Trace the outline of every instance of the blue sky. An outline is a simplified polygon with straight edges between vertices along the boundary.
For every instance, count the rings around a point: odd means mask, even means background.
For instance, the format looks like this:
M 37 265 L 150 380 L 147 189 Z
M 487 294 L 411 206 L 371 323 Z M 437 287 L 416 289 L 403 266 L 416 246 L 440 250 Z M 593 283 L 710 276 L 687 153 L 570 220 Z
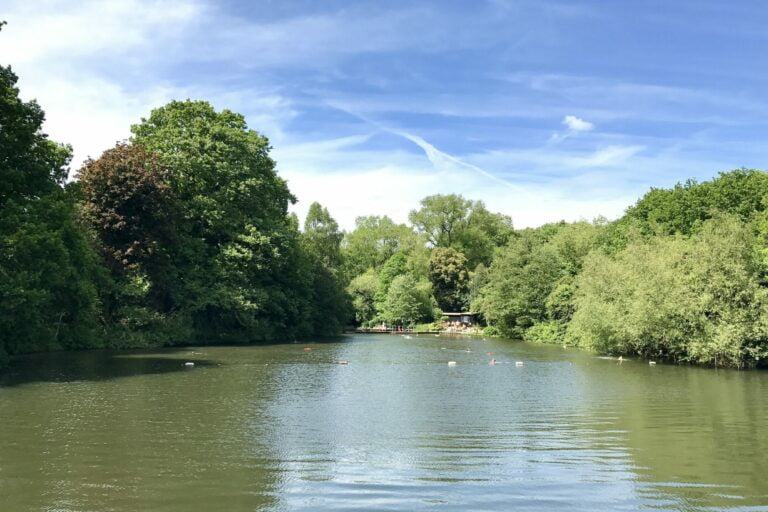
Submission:
M 401 222 L 426 194 L 454 192 L 485 201 L 491 209 L 510 214 L 518 227 L 558 220 L 616 216 L 652 186 L 669 186 L 686 178 L 708 179 L 722 171 L 739 167 L 766 168 L 768 153 L 768 5 L 760 1 L 585 1 L 581 2 L 529 1 L 342 2 L 177 0 L 172 2 L 125 0 L 95 2 L 6 0 L 0 8 L 0 17 L 10 22 L 0 35 L 0 63 L 14 66 L 24 98 L 37 98 L 48 114 L 46 129 L 54 139 L 74 145 L 74 167 L 129 135 L 129 125 L 171 99 L 199 98 L 244 113 L 251 127 L 270 137 L 279 169 L 300 201 L 294 208 L 301 216 L 313 200 L 323 203 L 347 230 L 358 215 L 387 214 Z

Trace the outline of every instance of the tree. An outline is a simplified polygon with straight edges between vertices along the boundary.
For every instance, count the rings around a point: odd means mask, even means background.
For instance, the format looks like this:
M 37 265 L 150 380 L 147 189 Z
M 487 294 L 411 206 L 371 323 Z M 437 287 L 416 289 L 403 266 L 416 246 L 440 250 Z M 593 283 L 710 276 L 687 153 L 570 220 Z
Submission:
M 495 258 L 489 270 L 488 285 L 481 290 L 479 299 L 474 304 L 484 315 L 489 324 L 499 328 L 503 334 L 515 337 L 521 337 L 525 331 L 536 323 L 547 319 L 546 301 L 558 281 L 564 274 L 564 265 L 555 248 L 543 241 L 551 235 L 543 235 L 540 231 L 552 231 L 546 226 L 535 230 L 524 232 Z
M 410 228 L 403 224 L 396 224 L 387 216 L 370 216 L 356 218 L 356 228 L 345 237 L 343 249 L 348 275 L 353 276 L 358 275 L 369 269 L 377 270 L 393 255 L 400 250 L 408 254 L 424 243 L 423 239 Z
M 421 199 L 421 209 L 411 211 L 409 215 L 410 222 L 421 232 L 426 234 L 429 243 L 435 247 L 451 247 L 456 240 L 456 236 L 466 225 L 469 214 L 473 203 L 456 194 L 442 195 L 438 194 Z
M 161 311 L 170 311 L 174 306 L 173 283 L 178 277 L 173 261 L 173 252 L 176 246 L 177 208 L 169 183 L 170 171 L 160 163 L 158 156 L 148 152 L 140 146 L 120 143 L 115 148 L 105 151 L 99 159 L 86 161 L 78 176 L 81 196 L 81 216 L 97 234 L 104 250 L 106 263 L 117 279 L 134 272 L 146 273 L 154 307 Z
M 338 223 L 330 215 L 327 209 L 315 201 L 310 207 L 304 225 L 304 232 L 303 237 L 307 251 L 315 256 L 327 269 L 338 269 L 342 261 L 340 246 L 343 238 L 343 233 L 339 231 Z
M 377 313 L 375 296 L 378 286 L 378 279 L 374 271 L 371 269 L 366 272 L 356 277 L 352 280 L 347 288 L 347 293 L 352 297 L 352 305 L 354 312 L 355 320 L 358 325 L 363 325 L 370 324 L 375 318 Z
M 381 316 L 386 323 L 397 325 L 411 325 L 417 322 L 431 320 L 433 316 L 433 306 L 429 291 L 429 283 L 419 283 L 411 274 L 404 274 L 396 277 L 392 282 L 383 305 Z
M 429 243 L 434 247 L 453 247 L 467 256 L 470 269 L 481 263 L 486 265 L 490 264 L 495 248 L 506 245 L 513 235 L 512 222 L 508 216 L 489 212 L 482 201 L 470 201 L 456 194 L 444 195 L 439 194 L 424 198 L 421 202 L 421 209 L 410 212 L 409 219 L 418 231 L 426 236 Z
M 511 218 L 505 215 L 488 211 L 482 201 L 475 201 L 467 220 L 466 226 L 457 233 L 455 248 L 464 254 L 467 258 L 469 268 L 474 269 L 478 264 L 490 265 L 496 249 L 507 245 L 514 236 L 514 231 Z
M 294 200 L 283 180 L 277 176 L 267 139 L 248 127 L 242 115 L 226 110 L 218 112 L 208 103 L 200 101 L 175 101 L 153 111 L 147 119 L 132 127 L 133 142 L 158 155 L 161 164 L 168 169 L 170 189 L 178 203 L 178 242 L 175 257 L 180 277 L 176 306 L 190 316 L 196 338 L 208 341 L 246 341 L 292 335 L 292 326 L 300 323 L 295 316 L 300 309 L 290 302 L 296 298 L 290 288 L 308 290 L 295 282 L 302 279 L 297 269 L 287 265 L 299 262 L 294 255 L 299 249 L 298 238 L 287 215 L 288 204 Z
M 67 166 L 71 155 L 71 148 L 51 141 L 41 129 L 45 116 L 43 110 L 35 101 L 23 102 L 19 97 L 19 91 L 16 85 L 18 78 L 9 67 L 0 67 L 0 210 L 11 200 L 21 201 L 32 200 L 54 191 L 65 182 L 68 172 Z
M 437 247 L 432 252 L 430 263 L 430 280 L 432 284 L 434 295 L 438 305 L 443 311 L 457 312 L 466 309 L 469 289 L 469 274 L 466 264 L 466 259 L 463 254 L 451 248 Z
M 338 224 L 324 207 L 315 201 L 310 207 L 304 224 L 305 228 L 302 234 L 302 247 L 310 264 L 312 272 L 313 304 L 313 317 L 314 332 L 320 335 L 332 335 L 340 333 L 350 316 L 350 305 L 342 280 L 342 276 L 339 270 L 342 262 L 340 246 L 343 235 L 338 229 Z
M 378 273 L 378 285 L 376 295 L 377 310 L 381 310 L 385 301 L 391 284 L 395 278 L 407 272 L 408 258 L 404 252 L 399 252 L 390 257 Z
M 635 241 L 614 256 L 594 251 L 585 261 L 583 273 L 579 276 L 575 302 L 576 309 L 566 335 L 569 341 L 585 348 L 613 354 L 632 354 L 681 362 L 739 367 L 759 365 L 768 355 L 768 298 L 758 279 L 753 237 L 746 225 L 733 215 L 720 214 L 703 223 L 699 232 L 689 239 L 678 235 Z
M 68 172 L 70 148 L 51 142 L 41 129 L 45 114 L 35 101 L 22 102 L 16 87 L 17 78 L 10 68 L 0 66 L 0 363 L 10 354 L 40 350 L 94 346 L 98 341 L 94 337 L 99 311 L 98 282 L 103 277 L 90 241 L 77 222 L 72 188 L 65 190 L 62 186 Z

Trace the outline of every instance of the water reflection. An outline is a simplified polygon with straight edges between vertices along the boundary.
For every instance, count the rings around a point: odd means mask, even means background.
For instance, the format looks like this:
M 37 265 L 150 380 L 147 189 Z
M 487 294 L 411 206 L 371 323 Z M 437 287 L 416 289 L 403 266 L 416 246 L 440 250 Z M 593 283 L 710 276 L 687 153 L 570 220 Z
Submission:
M 0 387 L 16 386 L 31 383 L 46 382 L 99 381 L 127 377 L 184 371 L 190 368 L 183 363 L 193 360 L 197 366 L 209 366 L 217 363 L 200 357 L 201 352 L 188 349 L 167 349 L 162 351 L 143 351 L 115 352 L 100 350 L 76 352 L 59 352 L 32 354 L 14 358 L 9 368 L 0 372 Z
M 372 335 L 323 344 L 231 348 L 221 347 L 125 354 L 83 353 L 48 359 L 44 355 L 6 377 L 0 391 L 0 495 L 4 496 L 3 510 L 415 510 L 437 507 L 441 510 L 637 510 L 647 508 L 678 510 L 768 510 L 767 462 L 762 455 L 768 440 L 762 428 L 768 418 L 768 374 L 761 372 L 725 372 L 601 359 L 577 351 L 492 340 L 444 339 Z M 197 363 L 191 371 L 182 366 L 188 359 Z M 499 364 L 488 366 L 490 351 Z

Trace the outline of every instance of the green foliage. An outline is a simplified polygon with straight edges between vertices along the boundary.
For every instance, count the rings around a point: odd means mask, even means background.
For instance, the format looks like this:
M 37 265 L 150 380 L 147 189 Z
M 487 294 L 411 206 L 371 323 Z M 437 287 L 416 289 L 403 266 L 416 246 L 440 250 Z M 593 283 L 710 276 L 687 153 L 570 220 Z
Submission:
M 419 282 L 408 273 L 394 278 L 389 286 L 385 301 L 381 309 L 381 318 L 390 325 L 410 325 L 420 322 L 432 320 L 434 316 L 434 304 L 430 294 L 429 283 Z
M 758 364 L 768 353 L 768 336 L 766 290 L 760 287 L 757 279 L 752 234 L 738 218 L 732 215 L 719 215 L 703 224 L 699 232 L 689 239 L 678 236 L 654 238 L 646 242 L 634 242 L 613 257 L 597 252 L 590 255 L 578 280 L 577 309 L 567 330 L 567 340 L 583 347 L 606 353 L 631 354 L 683 362 L 740 367 Z
M 510 217 L 488 211 L 483 203 L 452 194 L 427 196 L 409 217 L 414 229 L 385 217 L 360 217 L 355 230 L 345 236 L 326 208 L 312 203 L 301 233 L 297 216 L 286 212 L 294 200 L 284 180 L 277 175 L 268 140 L 248 127 L 242 115 L 199 101 L 173 101 L 132 127 L 133 138 L 85 164 L 76 184 L 65 185 L 71 148 L 50 141 L 41 130 L 44 114 L 38 103 L 21 101 L 12 69 L 0 66 L 0 366 L 16 353 L 53 349 L 99 347 L 145 347 L 193 342 L 247 342 L 337 334 L 350 319 L 361 326 L 383 321 L 395 325 L 412 325 L 437 319 L 437 305 L 452 312 L 472 308 L 489 322 L 482 335 L 520 337 L 537 342 L 568 343 L 605 353 L 630 354 L 696 364 L 738 367 L 764 365 L 768 350 L 768 173 L 738 168 L 704 183 L 689 181 L 669 189 L 652 189 L 617 221 L 557 223 L 515 232 Z
M 466 264 L 466 257 L 461 253 L 451 248 L 436 247 L 432 252 L 430 263 L 430 280 L 432 284 L 433 292 L 438 305 L 443 311 L 458 312 L 465 310 L 469 288 L 469 274 Z
M 343 233 L 339 231 L 338 223 L 332 218 L 327 209 L 315 201 L 310 206 L 304 225 L 304 231 L 303 235 L 304 245 L 308 253 L 316 257 L 323 266 L 330 269 L 338 269 L 342 264 L 341 245 Z
M 513 236 L 512 221 L 508 216 L 489 212 L 481 201 L 472 201 L 455 194 L 443 195 L 438 194 L 424 198 L 421 202 L 421 208 L 410 212 L 409 219 L 418 231 L 426 236 L 429 243 L 434 247 L 454 248 L 467 255 L 469 268 L 473 269 L 478 263 L 490 264 L 495 248 L 505 245 Z
M 195 337 L 202 341 L 238 342 L 297 335 L 305 329 L 297 317 L 305 312 L 300 295 L 320 297 L 330 278 L 321 275 L 312 283 L 313 270 L 301 264 L 299 239 L 287 214 L 287 206 L 293 199 L 284 181 L 277 176 L 266 138 L 247 127 L 243 116 L 227 110 L 217 112 L 208 103 L 199 101 L 175 101 L 152 112 L 149 118 L 132 127 L 134 143 L 159 156 L 159 161 L 168 171 L 168 183 L 177 207 L 178 228 L 176 246 L 171 248 L 180 278 L 174 293 L 174 308 L 190 316 Z
M 96 345 L 95 333 L 98 326 L 98 281 L 105 276 L 100 270 L 88 237 L 77 223 L 73 194 L 60 188 L 67 175 L 70 150 L 49 140 L 41 130 L 44 114 L 35 102 L 21 102 L 16 85 L 17 77 L 9 67 L 0 67 L 0 306 L 0 358 L 5 359 L 10 354 L 57 348 L 78 348 Z
M 608 252 L 615 253 L 641 237 L 677 234 L 690 235 L 696 232 L 704 222 L 720 212 L 733 214 L 744 222 L 749 222 L 765 210 L 765 199 L 768 194 L 768 173 L 744 168 L 722 173 L 716 179 L 701 183 L 691 180 L 678 184 L 671 189 L 652 189 L 632 207 L 628 208 L 626 215 L 607 229 L 602 235 L 600 245 L 606 248 Z
M 352 297 L 352 306 L 355 318 L 355 322 L 359 325 L 368 326 L 373 322 L 377 314 L 376 303 L 376 294 L 379 284 L 379 280 L 374 271 L 371 269 L 364 273 L 354 278 L 347 287 L 347 293 Z
M 574 300 L 577 287 L 574 277 L 567 275 L 559 279 L 545 301 L 546 316 L 550 319 L 567 322 L 571 319 L 575 311 L 575 307 Z
M 23 102 L 19 97 L 19 91 L 16 85 L 18 78 L 9 67 L 0 66 L 0 209 L 12 200 L 22 203 L 56 191 L 64 182 L 67 176 L 67 167 L 71 153 L 71 148 L 52 142 L 41 130 L 44 119 L 44 112 L 35 101 Z
M 356 228 L 344 238 L 343 252 L 348 275 L 356 276 L 370 269 L 377 270 L 397 252 L 411 253 L 419 247 L 424 245 L 422 238 L 404 224 L 396 224 L 388 217 L 369 216 L 356 218 Z
M 302 235 L 302 247 L 310 264 L 312 285 L 312 330 L 316 335 L 328 336 L 340 333 L 351 315 L 351 306 L 340 276 L 340 267 L 342 263 L 341 246 L 343 235 L 338 229 L 338 225 L 325 208 L 316 202 L 311 205 L 306 218 Z
M 456 194 L 444 195 L 438 194 L 424 198 L 421 202 L 421 208 L 410 212 L 409 220 L 420 232 L 425 233 L 430 244 L 436 247 L 451 247 L 460 231 L 466 226 L 468 216 L 473 203 Z
M 531 341 L 543 343 L 560 344 L 565 340 L 566 326 L 565 322 L 558 320 L 549 320 L 536 323 L 524 332 L 523 338 L 527 341 Z
M 408 259 L 405 253 L 399 252 L 395 254 L 386 262 L 378 273 L 378 285 L 375 299 L 377 306 L 377 310 L 382 310 L 384 302 L 385 301 L 391 284 L 395 278 L 406 273 L 408 271 L 407 267 Z
M 555 248 L 547 244 L 539 245 L 538 232 L 529 232 L 512 241 L 508 247 L 497 256 L 490 268 L 488 285 L 481 290 L 480 296 L 472 305 L 471 309 L 481 311 L 489 324 L 498 327 L 504 336 L 521 337 L 524 331 L 538 321 L 546 319 L 546 301 L 559 279 L 565 274 L 564 265 Z

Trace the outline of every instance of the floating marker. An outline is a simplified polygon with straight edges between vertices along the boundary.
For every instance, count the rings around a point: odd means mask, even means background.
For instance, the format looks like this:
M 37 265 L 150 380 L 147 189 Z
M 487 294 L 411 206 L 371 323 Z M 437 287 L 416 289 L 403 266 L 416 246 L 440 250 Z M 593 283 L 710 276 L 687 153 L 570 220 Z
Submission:
M 349 363 L 349 361 L 345 360 L 342 360 L 338 361 L 338 364 L 343 365 L 348 365 Z
M 449 361 L 448 364 L 449 367 L 456 366 L 456 362 L 454 361 Z
M 184 366 L 185 365 L 187 367 L 192 367 L 196 364 L 193 362 L 185 362 Z
M 521 367 L 523 366 L 523 362 L 521 361 L 516 361 L 515 366 L 517 367 Z
M 304 347 L 304 349 L 302 350 L 306 351 L 310 351 L 313 349 L 310 347 Z
M 649 365 L 651 366 L 655 366 L 656 364 L 656 362 L 654 361 L 649 361 Z

